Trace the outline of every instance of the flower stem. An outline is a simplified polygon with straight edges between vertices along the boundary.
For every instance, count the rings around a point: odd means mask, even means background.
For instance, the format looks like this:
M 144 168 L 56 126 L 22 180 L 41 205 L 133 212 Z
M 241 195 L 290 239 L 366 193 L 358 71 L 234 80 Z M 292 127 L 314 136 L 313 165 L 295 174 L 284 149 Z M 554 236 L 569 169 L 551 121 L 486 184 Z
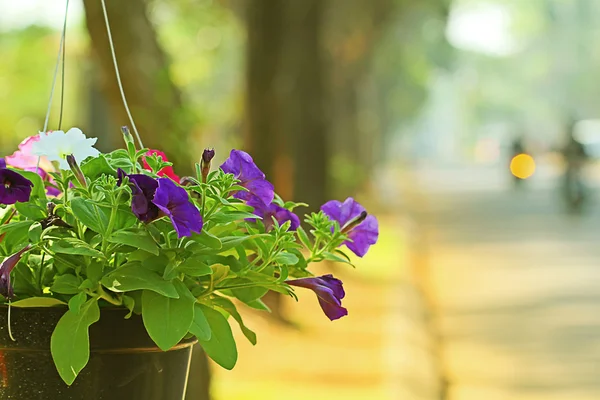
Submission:
M 123 303 L 121 299 L 115 299 L 108 293 L 104 290 L 101 284 L 99 284 L 97 289 L 98 293 L 98 298 L 102 298 L 103 299 L 111 304 L 118 306 L 121 306 Z

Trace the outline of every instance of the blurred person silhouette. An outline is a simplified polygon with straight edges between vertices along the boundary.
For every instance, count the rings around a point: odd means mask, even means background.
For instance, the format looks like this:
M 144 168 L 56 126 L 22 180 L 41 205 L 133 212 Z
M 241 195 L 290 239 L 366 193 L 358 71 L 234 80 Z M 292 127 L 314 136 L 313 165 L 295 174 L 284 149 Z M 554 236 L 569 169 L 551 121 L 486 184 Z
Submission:
M 577 122 L 572 117 L 567 126 L 566 133 L 567 135 L 565 144 L 561 151 L 565 166 L 562 189 L 564 199 L 570 212 L 581 212 L 587 195 L 587 191 L 583 179 L 583 171 L 589 157 L 583 144 L 575 137 L 575 129 Z
M 513 173 L 510 166 L 514 158 L 519 155 L 526 153 L 525 144 L 525 138 L 523 134 L 522 134 L 515 137 L 511 143 L 509 165 L 509 172 L 511 172 L 511 176 L 513 181 L 513 185 L 516 189 L 523 187 L 525 179 L 519 177 Z

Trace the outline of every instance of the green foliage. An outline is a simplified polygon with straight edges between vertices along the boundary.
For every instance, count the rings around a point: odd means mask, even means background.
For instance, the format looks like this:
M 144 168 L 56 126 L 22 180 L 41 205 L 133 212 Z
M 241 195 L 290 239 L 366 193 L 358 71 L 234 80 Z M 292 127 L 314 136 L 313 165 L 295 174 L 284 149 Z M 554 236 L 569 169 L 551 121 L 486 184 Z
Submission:
M 204 223 L 201 233 L 180 237 L 167 217 L 160 216 L 149 222 L 141 222 L 132 211 L 133 183 L 127 178 L 117 180 L 115 171 L 119 168 L 157 178 L 155 171 L 140 171 L 140 156 L 146 152 L 132 148 L 88 158 L 81 166 L 85 184 L 69 185 L 74 176 L 69 171 L 53 174 L 63 194 L 55 198 L 47 199 L 41 180 L 33 179 L 35 187 L 30 202 L 0 208 L 0 255 L 7 256 L 27 246 L 27 251 L 11 273 L 15 307 L 63 307 L 65 311 L 52 336 L 51 349 L 59 374 L 68 385 L 72 383 L 89 359 L 89 327 L 101 318 L 103 307 L 120 307 L 129 311 L 127 317 L 141 318 L 149 336 L 165 352 L 187 337 L 195 336 L 210 357 L 225 368 L 233 368 L 237 359 L 237 350 L 228 317 L 233 319 L 250 342 L 255 345 L 258 337 L 244 322 L 235 304 L 245 304 L 251 308 L 269 311 L 261 299 L 270 290 L 293 296 L 292 288 L 285 281 L 290 277 L 306 277 L 308 262 L 327 260 L 350 262 L 337 248 L 347 239 L 338 226 L 322 213 L 312 214 L 306 220 L 311 232 L 289 230 L 290 223 L 266 225 L 252 213 L 253 209 L 234 197 L 235 192 L 245 190 L 234 177 L 219 170 L 211 173 L 205 184 L 199 175 L 193 185 L 177 189 L 188 193 L 190 205 L 200 210 Z M 157 172 L 167 164 L 154 156 L 148 163 Z M 277 203 L 291 210 L 298 205 L 277 198 Z

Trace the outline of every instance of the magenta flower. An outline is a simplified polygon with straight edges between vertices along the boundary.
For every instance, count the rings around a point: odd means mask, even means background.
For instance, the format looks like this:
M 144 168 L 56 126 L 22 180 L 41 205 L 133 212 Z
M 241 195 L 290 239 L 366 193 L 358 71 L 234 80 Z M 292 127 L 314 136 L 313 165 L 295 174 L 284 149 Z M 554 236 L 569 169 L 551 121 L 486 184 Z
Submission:
M 151 169 L 149 165 L 146 160 L 146 156 L 150 156 L 154 155 L 158 156 L 162 158 L 163 162 L 169 162 L 169 161 L 165 153 L 159 150 L 153 150 L 148 151 L 144 157 L 142 157 L 143 168 L 150 171 Z M 157 173 L 158 176 L 165 177 L 165 176 L 170 178 L 176 182 L 180 182 L 180 178 L 174 171 L 173 166 L 168 166 L 163 168 L 159 171 Z
M 265 174 L 258 168 L 249 154 L 243 151 L 232 149 L 229 157 L 220 167 L 224 172 L 233 174 L 241 183 L 238 183 L 249 191 L 240 191 L 234 194 L 234 197 L 245 200 L 249 200 L 252 195 L 256 196 L 265 204 L 270 204 L 274 198 L 274 189 L 272 184 L 265 179 Z
M 35 169 L 38 165 L 38 155 L 33 154 L 34 143 L 39 142 L 41 138 L 41 134 L 37 134 L 24 139 L 18 146 L 18 150 L 11 155 L 6 157 L 5 161 L 7 165 L 13 167 L 25 170 L 35 171 Z M 47 172 L 54 172 L 54 167 L 50 161 L 45 156 L 41 156 L 39 164 L 39 168 Z
M 18 173 L 8 169 L 4 168 L 0 170 L 0 204 L 10 205 L 19 202 L 28 202 L 32 191 L 33 183 Z
M 186 236 L 191 236 L 192 232 L 200 233 L 202 229 L 203 223 L 202 217 L 197 207 L 191 202 L 187 191 L 174 183 L 170 178 L 158 178 L 158 188 L 157 188 L 152 202 L 162 213 L 170 218 L 179 238 Z
M 343 284 L 339 279 L 335 278 L 330 274 L 319 277 L 314 277 L 291 280 L 286 281 L 287 284 L 294 286 L 306 288 L 314 291 L 318 298 L 320 306 L 328 318 L 333 321 L 347 315 L 348 313 L 347 309 L 341 306 L 341 301 L 345 296 L 345 292 L 343 288 Z
M 14 295 L 13 289 L 10 280 L 10 273 L 19 262 L 23 254 L 31 248 L 31 245 L 27 245 L 26 247 L 6 258 L 0 265 L 0 294 L 4 296 L 5 298 L 12 299 Z
M 267 232 L 271 230 L 274 224 L 273 217 L 274 217 L 280 225 L 288 221 L 292 221 L 289 230 L 295 230 L 299 227 L 300 223 L 299 217 L 291 211 L 285 208 L 280 206 L 273 202 L 268 205 L 264 204 L 261 199 L 257 198 L 256 196 L 252 196 L 246 203 L 254 208 L 254 214 L 262 218 L 263 223 Z
M 363 257 L 369 249 L 369 247 L 377 242 L 379 233 L 377 219 L 372 215 L 367 215 L 365 208 L 349 196 L 343 203 L 336 200 L 329 201 L 320 208 L 330 219 L 337 221 L 342 229 L 348 236 L 350 240 L 343 242 L 347 247 L 359 257 Z
M 118 169 L 118 185 L 121 185 L 122 180 L 126 175 L 129 179 L 129 181 L 132 192 L 132 201 L 131 205 L 132 211 L 140 221 L 147 223 L 151 222 L 159 217 L 159 209 L 152 201 L 158 188 L 158 184 L 157 180 L 149 176 L 141 174 L 135 174 L 127 175 L 122 169 Z

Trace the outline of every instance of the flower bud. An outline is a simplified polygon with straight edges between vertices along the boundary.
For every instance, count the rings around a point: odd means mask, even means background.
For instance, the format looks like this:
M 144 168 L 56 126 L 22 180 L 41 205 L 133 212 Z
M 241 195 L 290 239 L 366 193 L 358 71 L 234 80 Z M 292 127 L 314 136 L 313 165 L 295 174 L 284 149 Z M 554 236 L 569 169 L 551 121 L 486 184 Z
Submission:
M 346 234 L 350 232 L 353 228 L 357 226 L 365 220 L 368 215 L 367 211 L 362 211 L 360 214 L 353 219 L 347 222 L 341 229 L 341 233 Z
M 134 144 L 134 140 L 127 126 L 122 126 L 121 129 L 126 144 Z
M 201 170 L 202 180 L 205 184 L 206 183 L 208 174 L 209 174 L 211 166 L 211 161 L 214 157 L 215 153 L 214 149 L 210 148 L 209 149 L 205 149 L 203 152 L 201 161 L 200 166 L 201 164 Z
M 87 183 L 82 171 L 76 161 L 75 157 L 71 154 L 66 156 L 67 163 L 68 163 L 70 168 L 78 182 L 82 185 L 83 188 L 87 187 Z

